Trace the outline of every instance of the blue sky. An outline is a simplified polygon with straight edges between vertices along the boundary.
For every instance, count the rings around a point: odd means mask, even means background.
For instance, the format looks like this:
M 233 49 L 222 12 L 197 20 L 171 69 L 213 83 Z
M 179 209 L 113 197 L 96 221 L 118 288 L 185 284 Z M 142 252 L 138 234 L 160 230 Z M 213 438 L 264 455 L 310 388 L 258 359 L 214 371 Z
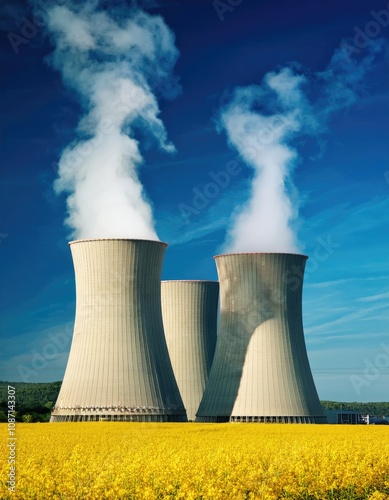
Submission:
M 180 56 L 173 70 L 181 85 L 181 93 L 173 99 L 159 99 L 162 121 L 178 152 L 172 155 L 160 150 L 150 137 L 139 135 L 144 162 L 139 175 L 152 206 L 159 238 L 169 244 L 164 261 L 163 279 L 217 279 L 213 256 L 221 251 L 233 211 L 247 199 L 252 171 L 217 129 L 217 116 L 233 88 L 260 84 L 265 74 L 295 61 L 312 74 L 323 71 L 338 48 L 350 59 L 350 71 L 356 71 L 371 47 L 380 38 L 389 40 L 389 5 L 387 1 L 346 0 L 338 4 L 328 2 L 247 0 L 218 2 L 205 1 L 161 2 L 147 11 L 161 14 L 175 35 Z M 387 47 L 358 86 L 356 103 L 332 116 L 320 141 L 305 137 L 298 142 L 299 160 L 294 166 L 293 179 L 299 198 L 298 239 L 309 258 L 304 285 L 303 310 L 307 349 L 320 399 L 352 401 L 389 401 L 389 235 L 389 143 L 388 52 Z M 1 379 L 33 382 L 62 380 L 70 344 L 75 304 L 73 267 L 68 246 L 69 228 L 64 226 L 66 196 L 57 196 L 53 189 L 60 153 L 75 137 L 75 129 L 83 111 L 76 94 L 62 83 L 61 76 L 45 62 L 53 48 L 42 28 L 30 29 L 27 41 L 12 47 L 9 34 L 23 35 L 24 18 L 33 19 L 29 4 L 14 2 L 3 7 L 6 17 L 1 21 L 2 108 L 1 177 L 1 328 L 2 332 Z M 229 181 L 204 201 L 204 207 L 184 217 L 181 207 L 193 207 L 195 193 L 207 191 L 217 172 L 229 172 Z

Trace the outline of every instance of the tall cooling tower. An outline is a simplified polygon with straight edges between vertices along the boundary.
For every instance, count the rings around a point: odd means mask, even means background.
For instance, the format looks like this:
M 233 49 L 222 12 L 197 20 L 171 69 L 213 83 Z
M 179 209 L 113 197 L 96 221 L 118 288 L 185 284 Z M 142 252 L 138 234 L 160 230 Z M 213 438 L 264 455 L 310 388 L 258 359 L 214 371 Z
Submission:
M 170 361 L 164 334 L 161 309 L 161 288 L 160 281 L 162 262 L 166 244 L 157 241 L 114 239 L 76 240 L 70 243 L 76 278 L 76 313 L 73 338 L 65 375 L 57 401 L 52 413 L 51 421 L 119 420 L 124 421 L 186 421 L 186 415 Z
M 325 423 L 326 419 L 316 391 L 307 356 L 302 323 L 302 285 L 306 256 L 293 254 L 254 253 L 250 254 L 228 254 L 215 257 L 220 283 L 221 314 L 219 332 L 214 359 L 209 378 L 197 415 L 197 421 L 208 422 L 282 422 Z
M 161 290 L 162 302 L 162 312 L 166 339 L 172 365 L 189 420 L 195 420 L 195 416 L 205 388 L 215 349 L 217 328 L 217 313 L 219 284 L 215 281 L 188 281 L 163 281 Z

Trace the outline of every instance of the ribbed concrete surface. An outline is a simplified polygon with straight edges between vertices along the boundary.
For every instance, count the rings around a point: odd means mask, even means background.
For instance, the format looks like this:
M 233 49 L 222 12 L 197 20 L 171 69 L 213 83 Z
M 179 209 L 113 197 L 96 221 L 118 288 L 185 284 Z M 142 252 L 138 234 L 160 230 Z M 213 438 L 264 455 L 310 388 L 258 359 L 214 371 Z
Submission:
M 160 279 L 163 257 L 166 245 L 157 241 L 107 239 L 103 240 L 80 240 L 70 244 L 76 276 L 76 313 L 73 339 L 63 383 L 52 416 L 52 421 L 96 420 L 175 421 L 186 420 L 185 412 L 170 362 L 163 329 L 160 292 Z
M 217 281 L 188 281 L 163 281 L 161 290 L 162 302 L 162 312 L 166 339 L 173 368 L 183 401 L 187 412 L 188 420 L 195 420 L 195 416 L 205 388 L 215 349 L 217 328 L 217 313 L 219 286 Z
M 222 254 L 215 258 L 220 282 L 220 301 L 221 311 L 219 332 L 214 359 L 208 382 L 197 415 L 199 421 L 319 422 L 325 422 L 325 417 L 315 387 L 307 356 L 302 323 L 302 283 L 306 256 L 291 254 L 254 254 Z

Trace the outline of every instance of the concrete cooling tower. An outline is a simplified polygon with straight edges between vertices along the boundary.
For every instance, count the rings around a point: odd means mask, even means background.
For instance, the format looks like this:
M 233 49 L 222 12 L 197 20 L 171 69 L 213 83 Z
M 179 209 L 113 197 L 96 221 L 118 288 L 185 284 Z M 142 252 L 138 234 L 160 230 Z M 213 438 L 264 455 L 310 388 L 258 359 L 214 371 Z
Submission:
M 163 281 L 161 289 L 163 322 L 167 344 L 173 368 L 187 414 L 189 420 L 195 420 L 195 415 L 202 397 L 208 377 L 214 353 L 216 341 L 219 285 L 217 281 Z
M 306 256 L 293 254 L 253 253 L 249 254 L 228 254 L 215 257 L 220 283 L 220 324 L 215 354 L 208 382 L 197 415 L 197 422 L 260 422 L 325 423 L 326 419 L 316 391 L 307 355 L 302 324 L 302 285 Z
M 76 277 L 76 313 L 73 338 L 67 366 L 61 389 L 51 417 L 51 422 L 104 420 L 113 421 L 187 421 L 186 414 L 173 372 L 164 335 L 161 308 L 160 281 L 162 262 L 166 244 L 157 241 L 114 239 L 95 239 L 70 242 Z

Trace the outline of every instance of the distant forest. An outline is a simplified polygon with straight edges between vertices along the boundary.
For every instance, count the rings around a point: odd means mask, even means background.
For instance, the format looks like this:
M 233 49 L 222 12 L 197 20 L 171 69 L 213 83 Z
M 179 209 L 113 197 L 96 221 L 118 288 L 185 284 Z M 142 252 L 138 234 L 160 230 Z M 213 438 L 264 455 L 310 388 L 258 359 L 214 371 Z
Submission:
M 48 383 L 34 383 L 8 382 L 0 381 L 0 422 L 7 422 L 8 407 L 7 392 L 9 385 L 15 388 L 15 400 L 16 420 L 20 422 L 49 422 L 51 410 L 56 401 L 62 382 L 60 381 Z
M 8 409 L 7 402 L 7 389 L 9 385 L 15 388 L 16 398 L 16 420 L 20 422 L 49 422 L 51 410 L 56 401 L 62 382 L 60 381 L 48 383 L 33 383 L 11 382 L 0 381 L 0 422 L 6 422 Z M 389 402 L 373 402 L 369 403 L 347 402 L 321 401 L 321 403 L 325 409 L 348 410 L 356 411 L 360 413 L 378 417 L 383 416 L 389 416 Z
M 326 409 L 337 410 L 344 410 L 355 411 L 363 415 L 368 415 L 372 416 L 377 417 L 389 416 L 389 402 L 370 402 L 366 403 L 354 402 L 343 402 L 325 401 L 321 401 L 322 406 Z

